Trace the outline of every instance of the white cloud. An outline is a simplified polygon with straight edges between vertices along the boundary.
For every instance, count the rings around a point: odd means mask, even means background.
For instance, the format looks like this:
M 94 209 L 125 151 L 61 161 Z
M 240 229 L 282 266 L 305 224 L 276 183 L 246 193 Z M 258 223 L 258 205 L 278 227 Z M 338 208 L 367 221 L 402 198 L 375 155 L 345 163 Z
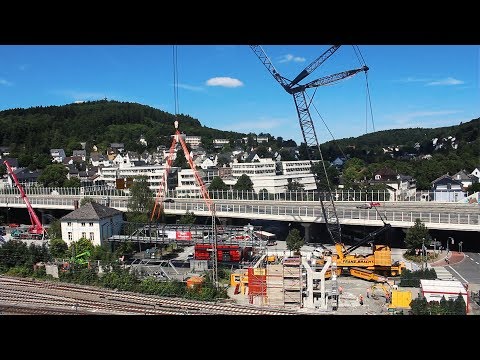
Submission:
M 8 86 L 12 86 L 13 84 L 13 83 L 4 79 L 0 79 L 0 85 Z
M 430 86 L 449 85 L 457 85 L 464 84 L 464 81 L 456 79 L 451 77 L 447 77 L 447 78 L 430 82 L 425 85 Z
M 206 81 L 206 85 L 209 86 L 217 86 L 228 87 L 233 88 L 243 86 L 243 82 L 237 79 L 229 77 L 215 77 Z
M 407 83 L 413 83 L 415 82 L 420 83 L 424 83 L 424 86 L 430 86 L 455 85 L 459 85 L 464 84 L 464 81 L 456 79 L 452 77 L 448 77 L 443 79 L 419 78 L 412 76 L 408 77 L 397 81 Z
M 287 54 L 282 56 L 278 59 L 279 63 L 294 62 L 304 62 L 306 59 L 302 57 L 295 56 L 291 54 Z
M 400 82 L 410 83 L 411 82 L 428 82 L 432 80 L 430 79 L 422 78 L 418 78 L 410 76 L 404 79 L 398 80 Z
M 206 90 L 204 88 L 200 86 L 195 86 L 186 84 L 182 84 L 181 83 L 177 84 L 177 87 L 180 88 L 193 91 L 202 91 Z

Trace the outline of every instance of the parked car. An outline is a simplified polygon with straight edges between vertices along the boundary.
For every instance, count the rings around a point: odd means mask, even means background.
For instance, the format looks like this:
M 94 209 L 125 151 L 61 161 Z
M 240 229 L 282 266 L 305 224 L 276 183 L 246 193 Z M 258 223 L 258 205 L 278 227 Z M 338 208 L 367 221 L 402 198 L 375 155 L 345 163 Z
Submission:
M 167 203 L 173 203 L 174 201 L 175 200 L 171 198 L 168 198 L 164 199 L 164 202 Z
M 357 208 L 362 209 L 371 209 L 372 207 L 376 207 L 381 205 L 381 203 L 379 202 L 367 202 L 363 204 L 357 206 Z

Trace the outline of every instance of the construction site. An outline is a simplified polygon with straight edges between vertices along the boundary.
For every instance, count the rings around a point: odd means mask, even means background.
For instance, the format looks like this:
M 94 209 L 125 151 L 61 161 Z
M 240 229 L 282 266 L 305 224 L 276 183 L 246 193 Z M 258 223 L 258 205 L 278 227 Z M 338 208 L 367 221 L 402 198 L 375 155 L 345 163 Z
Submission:
M 230 297 L 237 301 L 260 306 L 328 311 L 338 311 L 345 308 L 366 308 L 366 298 L 382 303 L 379 310 L 395 311 L 408 308 L 412 292 L 399 290 L 393 279 L 398 278 L 405 268 L 405 264 L 392 258 L 391 247 L 375 244 L 375 238 L 392 228 L 376 210 L 383 222 L 382 226 L 348 248 L 344 244 L 334 198 L 310 112 L 311 100 L 305 90 L 333 84 L 362 72 L 366 74 L 369 69 L 363 61 L 359 68 L 322 77 L 302 85 L 299 83 L 332 56 L 341 47 L 335 44 L 318 57 L 291 81 L 280 75 L 260 45 L 250 45 L 251 49 L 273 77 L 287 93 L 293 96 L 304 141 L 317 188 L 324 196 L 319 196 L 323 217 L 329 236 L 324 243 L 333 243 L 333 248 L 322 245 L 306 250 L 290 251 L 276 243 L 264 243 L 248 248 L 248 262 L 243 261 L 245 252 L 239 245 L 225 245 L 219 231 L 220 222 L 217 218 L 214 203 L 211 199 L 207 188 L 198 173 L 179 130 L 179 123 L 175 121 L 175 131 L 164 175 L 159 188 L 151 216 L 152 221 L 160 218 L 165 194 L 167 177 L 179 143 L 187 161 L 194 173 L 195 179 L 211 216 L 211 233 L 195 243 L 190 268 L 195 271 L 211 271 L 214 284 L 218 285 L 218 267 L 220 263 L 236 262 L 239 266 L 230 274 Z M 324 176 L 314 171 L 314 160 L 322 160 Z M 359 281 L 359 291 L 348 293 L 353 287 L 351 280 Z M 251 230 L 245 229 L 244 237 L 257 238 Z M 229 235 L 229 240 L 237 240 L 235 236 Z M 354 46 L 357 56 L 361 50 Z

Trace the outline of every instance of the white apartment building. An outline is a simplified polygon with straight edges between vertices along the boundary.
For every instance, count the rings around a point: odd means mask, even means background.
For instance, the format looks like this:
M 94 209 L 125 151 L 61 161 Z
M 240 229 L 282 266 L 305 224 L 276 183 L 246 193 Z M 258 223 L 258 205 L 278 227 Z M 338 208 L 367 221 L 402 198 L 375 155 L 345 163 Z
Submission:
M 193 150 L 194 147 L 195 148 L 196 148 L 201 145 L 201 136 L 197 136 L 191 135 L 189 136 L 185 136 L 185 142 L 189 144 Z
M 220 148 L 227 144 L 228 144 L 231 142 L 227 139 L 213 139 L 213 144 L 215 148 Z
M 257 136 L 256 140 L 258 144 L 259 144 L 263 143 L 268 142 L 268 137 L 264 136 L 266 137 Z
M 270 193 L 284 193 L 289 181 L 295 181 L 304 185 L 304 190 L 315 190 L 316 186 L 314 176 L 310 172 L 310 165 L 309 161 L 283 161 L 276 162 L 271 159 L 260 159 L 260 162 L 246 163 L 230 163 L 232 171 L 233 180 L 225 180 L 226 185 L 231 185 L 235 184 L 239 177 L 244 174 L 249 176 L 253 183 L 254 191 L 258 193 L 260 190 L 265 189 Z
M 201 192 L 200 188 L 197 184 L 194 173 L 192 169 L 179 169 L 178 174 L 178 184 L 176 188 L 176 193 L 177 197 L 195 197 L 200 196 Z
M 165 165 L 146 165 L 144 166 L 120 167 L 121 166 L 104 167 L 99 170 L 99 176 L 96 180 L 98 181 L 103 180 L 108 187 L 115 188 L 116 184 L 116 179 L 129 178 L 133 178 L 139 176 L 146 176 L 151 190 L 158 191 L 160 184 L 160 182 L 164 175 L 165 171 Z

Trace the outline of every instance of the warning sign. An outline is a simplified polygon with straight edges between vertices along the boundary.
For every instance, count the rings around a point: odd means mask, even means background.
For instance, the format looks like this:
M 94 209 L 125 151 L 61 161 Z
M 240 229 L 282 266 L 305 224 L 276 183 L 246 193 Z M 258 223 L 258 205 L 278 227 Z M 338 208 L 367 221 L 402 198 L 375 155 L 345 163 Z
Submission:
M 176 240 L 192 240 L 191 231 L 176 231 Z

